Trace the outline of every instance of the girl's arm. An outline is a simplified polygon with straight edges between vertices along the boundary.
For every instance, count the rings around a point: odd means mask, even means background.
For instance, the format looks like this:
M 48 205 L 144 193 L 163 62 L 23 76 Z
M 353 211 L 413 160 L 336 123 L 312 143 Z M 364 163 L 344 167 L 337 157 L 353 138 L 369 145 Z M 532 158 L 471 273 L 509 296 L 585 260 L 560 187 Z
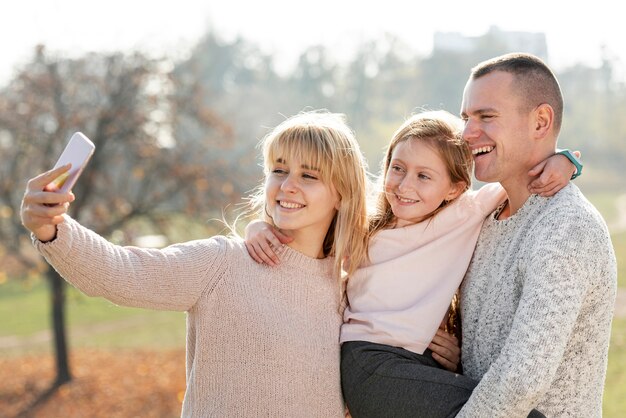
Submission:
M 275 266 L 280 263 L 279 259 L 273 248 L 279 248 L 284 244 L 291 242 L 292 238 L 283 234 L 277 229 L 268 223 L 260 220 L 253 220 L 245 227 L 245 245 L 250 256 L 257 262 L 261 264 L 265 263 L 271 266 Z
M 546 197 L 552 196 L 568 184 L 574 173 L 577 173 L 577 167 L 566 157 L 560 154 L 556 154 L 551 156 L 534 167 L 529 171 L 529 175 L 533 177 L 539 176 L 530 183 L 528 188 L 531 193 Z M 574 151 L 573 153 L 580 158 L 580 151 Z

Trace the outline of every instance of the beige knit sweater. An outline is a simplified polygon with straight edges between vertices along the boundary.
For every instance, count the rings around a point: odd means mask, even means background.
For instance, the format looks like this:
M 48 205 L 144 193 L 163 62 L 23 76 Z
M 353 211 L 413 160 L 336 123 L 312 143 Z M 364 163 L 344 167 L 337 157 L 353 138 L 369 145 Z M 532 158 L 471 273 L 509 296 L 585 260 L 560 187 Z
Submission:
M 338 310 L 338 287 L 332 272 L 332 259 L 315 260 L 285 246 L 281 255 L 281 264 L 276 268 L 258 264 L 248 256 L 242 241 L 220 236 L 171 246 L 161 250 L 115 246 L 67 216 L 65 222 L 59 225 L 57 238 L 49 243 L 34 242 L 37 248 L 51 265 L 68 281 L 88 295 L 101 296 L 119 305 L 187 312 L 187 387 L 182 412 L 183 417 L 339 417 L 344 414 L 340 383 L 338 342 L 341 320 Z

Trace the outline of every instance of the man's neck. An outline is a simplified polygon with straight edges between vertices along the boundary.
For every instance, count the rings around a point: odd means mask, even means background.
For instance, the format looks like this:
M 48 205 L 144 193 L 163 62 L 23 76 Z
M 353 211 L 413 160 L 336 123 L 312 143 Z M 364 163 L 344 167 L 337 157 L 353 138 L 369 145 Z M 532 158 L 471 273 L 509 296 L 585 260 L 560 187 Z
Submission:
M 524 182 L 515 182 L 514 184 L 508 183 L 501 183 L 508 196 L 508 199 L 505 206 L 498 216 L 499 220 L 505 219 L 516 214 L 519 209 L 523 206 L 530 196 L 531 194 L 528 190 L 528 181 Z

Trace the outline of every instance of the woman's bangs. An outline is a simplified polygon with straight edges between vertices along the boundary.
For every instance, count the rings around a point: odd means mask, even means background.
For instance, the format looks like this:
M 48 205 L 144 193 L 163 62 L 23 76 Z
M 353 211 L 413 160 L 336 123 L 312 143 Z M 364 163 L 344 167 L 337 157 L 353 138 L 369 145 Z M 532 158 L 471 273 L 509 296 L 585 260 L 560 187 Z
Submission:
M 298 161 L 304 166 L 319 172 L 325 182 L 328 178 L 332 164 L 330 155 L 325 148 L 327 148 L 325 142 L 313 136 L 317 133 L 305 128 L 290 130 L 277 137 L 269 144 L 266 161 L 274 163 L 281 160 L 287 163 L 291 161 Z

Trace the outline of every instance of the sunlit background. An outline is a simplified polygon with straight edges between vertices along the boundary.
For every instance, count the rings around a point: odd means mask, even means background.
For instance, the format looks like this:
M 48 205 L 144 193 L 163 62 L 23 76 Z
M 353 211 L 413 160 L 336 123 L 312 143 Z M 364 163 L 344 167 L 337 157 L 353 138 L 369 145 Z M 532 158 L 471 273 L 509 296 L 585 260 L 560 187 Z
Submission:
M 109 1 L 105 2 L 24 0 L 0 6 L 0 308 L 0 416 L 76 417 L 81 416 L 178 416 L 184 389 L 184 314 L 114 307 L 107 301 L 91 299 L 64 287 L 56 274 L 34 253 L 18 218 L 19 202 L 28 178 L 50 167 L 72 132 L 81 130 L 96 142 L 97 152 L 76 189 L 72 215 L 116 243 L 155 246 L 225 232 L 219 219 L 230 220 L 261 175 L 256 145 L 269 127 L 306 108 L 323 108 L 346 114 L 370 164 L 370 171 L 376 174 L 383 149 L 396 127 L 410 114 L 425 107 L 458 113 L 463 85 L 471 67 L 482 60 L 505 52 L 522 51 L 539 55 L 554 69 L 563 89 L 566 107 L 560 146 L 581 150 L 586 169 L 576 183 L 603 215 L 611 231 L 619 266 L 619 285 L 605 393 L 604 417 L 621 417 L 626 409 L 626 175 L 626 26 L 614 2 L 485 1 L 379 2 L 317 0 L 313 2 L 285 1 Z M 61 336 L 52 330 L 53 322 L 65 330 L 67 362 L 56 352 Z

